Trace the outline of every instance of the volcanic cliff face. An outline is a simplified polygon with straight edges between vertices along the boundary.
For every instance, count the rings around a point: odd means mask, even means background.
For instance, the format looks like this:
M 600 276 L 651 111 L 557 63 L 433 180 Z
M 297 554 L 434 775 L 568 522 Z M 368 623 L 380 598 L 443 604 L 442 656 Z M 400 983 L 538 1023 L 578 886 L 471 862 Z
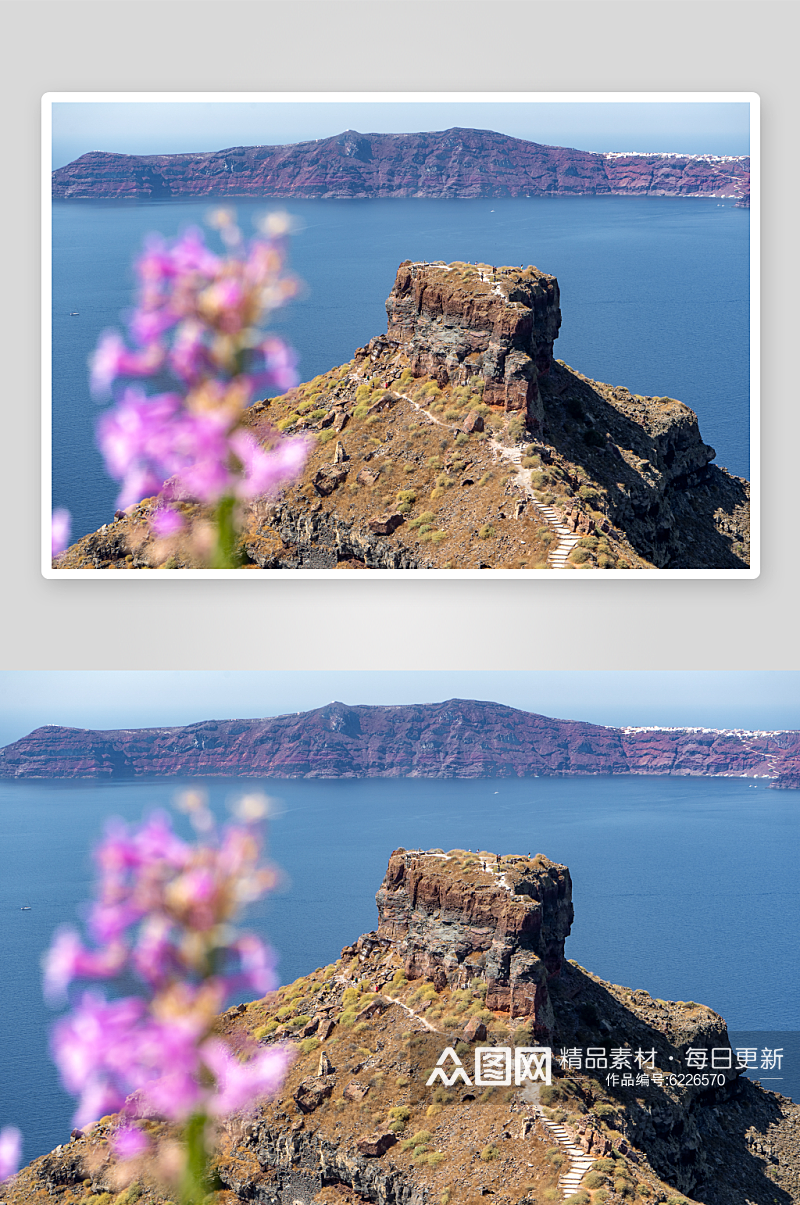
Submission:
M 533 268 L 481 270 L 467 275 L 453 264 L 402 263 L 387 303 L 388 336 L 408 358 L 412 376 L 434 378 L 440 386 L 451 384 L 465 386 L 481 382 L 483 403 L 525 413 L 531 430 L 541 431 L 543 411 L 537 382 L 539 375 L 546 375 L 552 365 L 553 347 L 561 322 L 557 279 Z
M 744 569 L 749 565 L 749 484 L 712 464 L 715 451 L 702 441 L 694 411 L 674 398 L 647 397 L 591 380 L 552 357 L 561 317 L 557 281 L 537 269 L 479 264 L 403 262 L 387 302 L 388 331 L 357 350 L 353 360 L 276 399 L 259 401 L 247 410 L 244 422 L 270 447 L 278 432 L 306 433 L 311 449 L 303 474 L 276 498 L 259 498 L 243 509 L 237 555 L 243 568 L 292 569 Z M 189 498 L 180 498 L 184 531 L 170 540 L 155 538 L 149 521 L 158 499 L 144 499 L 54 559 L 56 569 L 203 568 L 196 547 L 210 513 Z
M 331 138 L 279 146 L 238 147 L 202 154 L 133 156 L 94 151 L 53 172 L 53 199 L 94 198 L 164 198 L 185 196 L 342 197 L 437 197 L 611 195 L 698 196 L 749 196 L 749 157 L 638 154 L 600 154 L 539 144 L 489 131 L 455 128 L 441 132 L 406 134 L 362 134 L 351 130 Z
M 400 851 L 392 853 L 385 879 L 376 896 L 379 915 L 378 937 L 389 939 L 404 959 L 404 971 L 409 980 L 426 977 L 440 987 L 465 988 L 478 978 L 486 983 L 486 1008 L 503 1010 L 513 1017 L 528 1017 L 535 1033 L 544 1037 L 552 1031 L 553 1016 L 548 993 L 548 980 L 561 972 L 564 956 L 564 943 L 573 920 L 569 870 L 545 858 L 481 856 L 467 860 L 440 852 Z
M 389 707 L 333 704 L 308 712 L 258 719 L 202 722 L 184 727 L 98 731 L 46 726 L 0 750 L 0 778 L 125 778 L 179 776 L 226 776 L 290 778 L 364 778 L 373 777 L 470 778 L 624 774 L 762 776 L 778 780 L 775 785 L 794 785 L 800 773 L 800 733 L 796 731 L 754 732 L 699 729 L 665 730 L 611 728 L 582 722 L 554 719 L 489 702 L 450 700 L 443 703 Z
M 723 1018 L 700 1003 L 654 999 L 644 990 L 610 985 L 562 956 L 571 918 L 569 871 L 546 858 L 456 850 L 395 851 L 378 895 L 380 926 L 342 949 L 342 958 L 257 1001 L 232 1007 L 218 1019 L 218 1030 L 245 1061 L 266 1045 L 291 1042 L 295 1058 L 279 1093 L 250 1114 L 229 1116 L 217 1129 L 216 1188 L 207 1205 L 435 1205 L 476 1205 L 491 1194 L 494 1205 L 541 1205 L 568 1197 L 578 1205 L 705 1205 L 791 1205 L 800 1201 L 800 1106 L 739 1076 Z M 6 1205 L 43 1205 L 47 1202 L 162 1205 L 177 1194 L 155 1176 L 156 1162 L 176 1136 L 169 1126 L 139 1110 L 135 1123 L 152 1143 L 149 1156 L 120 1165 L 112 1153 L 122 1117 L 107 1116 L 22 1171 L 2 1189 Z M 477 1058 L 531 1047 L 545 1036 L 552 1049 L 552 1082 L 476 1083 Z M 732 1066 L 711 1076 L 684 1073 L 692 1048 L 727 1054 Z M 644 1074 L 609 1074 L 602 1066 L 624 1051 L 643 1053 Z M 442 1058 L 448 1074 L 460 1062 L 463 1076 L 448 1084 L 430 1077 Z M 589 1046 L 600 1066 L 582 1060 Z

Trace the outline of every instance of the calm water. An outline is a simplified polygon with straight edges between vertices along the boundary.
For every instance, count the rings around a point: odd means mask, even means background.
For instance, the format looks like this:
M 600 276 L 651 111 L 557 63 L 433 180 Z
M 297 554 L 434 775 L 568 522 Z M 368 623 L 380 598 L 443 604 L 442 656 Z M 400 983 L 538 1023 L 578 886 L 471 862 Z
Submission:
M 587 375 L 643 394 L 675 396 L 697 410 L 704 439 L 717 449 L 717 462 L 749 478 L 748 272 L 749 211 L 712 199 L 601 197 L 536 199 L 293 201 L 285 206 L 304 227 L 291 241 L 292 265 L 308 286 L 305 298 L 288 309 L 276 324 L 300 354 L 303 380 L 350 359 L 355 349 L 386 329 L 385 301 L 403 259 L 459 259 L 502 264 L 532 263 L 560 279 L 563 323 L 555 354 Z M 57 202 L 53 207 L 54 504 L 73 511 L 75 537 L 94 529 L 113 515 L 117 486 L 107 478 L 93 441 L 97 409 L 88 396 L 86 361 L 102 329 L 116 325 L 131 302 L 131 261 L 149 230 L 172 236 L 189 224 L 202 223 L 209 201 L 160 202 Z M 243 230 L 250 231 L 252 216 L 282 204 L 243 200 L 236 202 Z
M 280 954 L 280 978 L 285 982 L 337 958 L 342 946 L 376 925 L 374 898 L 392 848 L 464 847 L 502 852 L 541 852 L 571 867 L 576 917 L 566 954 L 605 979 L 650 991 L 655 997 L 701 1001 L 722 1013 L 740 1044 L 787 1048 L 783 1081 L 770 1085 L 800 1100 L 800 1006 L 796 985 L 796 956 L 800 925 L 800 892 L 795 871 L 799 816 L 797 793 L 772 791 L 747 779 L 589 779 L 449 782 L 410 780 L 263 783 L 264 789 L 284 800 L 284 812 L 270 827 L 272 857 L 288 872 L 288 889 L 251 911 L 250 925 L 268 938 Z M 172 780 L 150 784 L 4 784 L 0 786 L 0 953 L 4 985 L 0 998 L 0 1124 L 17 1123 L 26 1135 L 26 1159 L 53 1147 L 69 1133 L 72 1102 L 60 1089 L 45 1049 L 53 1015 L 41 1001 L 39 961 L 57 924 L 73 919 L 91 892 L 92 872 L 88 854 L 109 814 L 137 820 L 154 805 L 167 806 L 181 784 Z M 253 780 L 208 780 L 213 806 L 221 814 L 230 795 L 253 788 Z

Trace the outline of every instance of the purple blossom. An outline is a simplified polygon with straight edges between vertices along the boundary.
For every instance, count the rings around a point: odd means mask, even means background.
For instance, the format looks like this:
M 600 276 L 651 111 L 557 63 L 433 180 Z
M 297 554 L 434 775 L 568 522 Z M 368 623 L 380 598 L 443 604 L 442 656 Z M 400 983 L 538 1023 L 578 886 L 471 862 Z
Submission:
M 101 337 L 97 348 L 90 358 L 90 381 L 93 394 L 102 396 L 108 394 L 115 380 L 121 376 L 145 377 L 153 375 L 159 371 L 164 361 L 164 350 L 157 342 L 151 342 L 138 352 L 129 351 L 119 335 L 112 331 L 107 331 Z
M 272 492 L 298 475 L 308 455 L 309 445 L 304 439 L 283 440 L 273 451 L 265 451 L 250 432 L 239 430 L 232 434 L 229 441 L 243 468 L 243 477 L 236 483 L 235 490 L 238 497 L 248 499 Z
M 9 1126 L 3 1128 L 0 1132 L 0 1182 L 6 1180 L 15 1174 L 18 1169 L 21 1153 L 22 1139 L 21 1132 L 15 1127 Z
M 208 1039 L 201 1048 L 204 1063 L 212 1072 L 216 1081 L 216 1090 L 210 1097 L 207 1103 L 208 1112 L 211 1116 L 222 1117 L 244 1109 L 251 1109 L 265 1096 L 273 1094 L 279 1088 L 291 1060 L 290 1052 L 283 1048 L 275 1048 L 263 1052 L 244 1064 L 233 1056 L 228 1047 L 220 1039 Z
M 113 1150 L 119 1159 L 128 1160 L 136 1158 L 143 1154 L 150 1149 L 151 1142 L 145 1132 L 134 1126 L 125 1126 L 118 1130 L 113 1140 Z
M 63 508 L 58 508 L 53 511 L 51 521 L 51 544 L 52 556 L 58 556 L 69 544 L 71 525 L 71 515 L 69 511 Z
M 277 337 L 269 337 L 262 345 L 261 349 L 263 353 L 265 364 L 263 378 L 259 378 L 257 387 L 266 386 L 273 386 L 283 391 L 293 388 L 299 383 L 299 374 L 297 370 L 299 358 L 296 352 Z
M 82 944 L 78 935 L 73 929 L 65 928 L 58 933 L 52 946 L 43 959 L 44 969 L 44 990 L 46 998 L 52 1001 L 62 999 L 72 981 L 77 978 L 110 978 L 118 974 L 124 965 L 126 954 L 125 947 L 116 942 L 96 951 L 87 950 Z
M 173 536 L 185 528 L 184 518 L 179 511 L 169 507 L 160 507 L 151 518 L 151 528 L 156 535 L 163 538 Z

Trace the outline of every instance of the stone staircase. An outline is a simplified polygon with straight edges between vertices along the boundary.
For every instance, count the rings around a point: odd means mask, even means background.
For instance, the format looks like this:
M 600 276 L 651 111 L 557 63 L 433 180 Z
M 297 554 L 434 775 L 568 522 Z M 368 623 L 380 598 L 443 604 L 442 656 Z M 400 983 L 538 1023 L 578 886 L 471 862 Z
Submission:
M 564 1201 L 578 1191 L 584 1176 L 591 1167 L 595 1161 L 594 1157 L 587 1155 L 574 1142 L 570 1132 L 565 1127 L 546 1118 L 540 1111 L 539 1116 L 541 1121 L 557 1142 L 569 1159 L 569 1168 L 558 1178 Z
M 551 506 L 544 505 L 536 499 L 532 499 L 537 509 L 558 536 L 558 542 L 548 552 L 548 564 L 555 569 L 563 569 L 568 567 L 568 558 L 571 551 L 579 542 L 580 537 L 576 535 L 565 526 L 561 520 L 558 512 Z

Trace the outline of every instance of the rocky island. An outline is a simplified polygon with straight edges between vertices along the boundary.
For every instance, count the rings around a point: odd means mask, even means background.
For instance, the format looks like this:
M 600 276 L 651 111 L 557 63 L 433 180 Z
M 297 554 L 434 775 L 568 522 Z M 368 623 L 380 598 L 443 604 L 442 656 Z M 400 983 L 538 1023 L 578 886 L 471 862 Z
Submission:
M 42 727 L 0 750 L 0 779 L 133 779 L 151 777 L 218 776 L 319 779 L 393 777 L 457 779 L 605 775 L 740 776 L 764 778 L 776 787 L 797 788 L 800 783 L 800 731 L 622 728 L 551 718 L 491 702 L 453 699 L 442 703 L 392 706 L 350 706 L 338 701 L 308 712 L 256 719 L 208 721 L 180 727 L 95 731 L 54 726 Z
M 621 153 L 597 153 L 546 145 L 485 130 L 454 128 L 443 131 L 402 134 L 363 134 L 350 129 L 335 137 L 279 146 L 237 147 L 203 154 L 129 155 L 92 151 L 52 173 L 53 199 L 163 199 L 189 196 L 291 198 L 469 197 L 604 195 L 724 197 L 749 205 L 750 160 L 742 156 Z
M 218 1019 L 218 1028 L 244 1057 L 267 1044 L 290 1043 L 297 1056 L 279 1094 L 250 1115 L 229 1117 L 220 1127 L 214 1189 L 206 1205 L 471 1205 L 540 1205 L 560 1201 L 581 1205 L 786 1205 L 800 1202 L 800 1106 L 742 1076 L 723 1018 L 700 1003 L 652 998 L 647 991 L 607 983 L 565 956 L 565 944 L 573 919 L 570 870 L 543 856 L 499 855 L 489 851 L 394 850 L 378 894 L 378 927 L 343 948 L 341 958 L 258 1000 L 231 1008 Z M 120 1167 L 111 1152 L 120 1117 L 110 1114 L 33 1163 L 3 1187 L 6 1205 L 36 1205 L 56 1199 L 66 1205 L 154 1205 L 166 1201 L 146 1160 Z M 137 1123 L 160 1152 L 172 1139 L 169 1126 L 141 1112 Z M 715 1074 L 686 1074 L 689 1050 L 716 1051 Z M 550 1084 L 523 1057 L 551 1050 Z M 630 1070 L 609 1071 L 616 1053 L 628 1051 Z
M 715 451 L 702 441 L 695 412 L 677 399 L 632 394 L 626 387 L 597 383 L 553 356 L 562 317 L 557 279 L 534 267 L 409 261 L 401 263 L 387 303 L 388 328 L 356 351 L 353 359 L 278 398 L 258 402 L 247 411 L 247 422 L 266 444 L 282 432 L 305 433 L 313 445 L 304 474 L 277 498 L 255 500 L 243 514 L 238 556 L 242 569 L 489 569 L 577 570 L 746 569 L 749 564 L 749 482 L 714 464 Z M 192 551 L 194 532 L 209 516 L 189 498 L 179 501 L 186 532 L 171 542 L 153 538 L 148 520 L 159 499 L 153 497 L 129 508 L 54 559 L 54 568 L 119 570 L 202 567 Z

